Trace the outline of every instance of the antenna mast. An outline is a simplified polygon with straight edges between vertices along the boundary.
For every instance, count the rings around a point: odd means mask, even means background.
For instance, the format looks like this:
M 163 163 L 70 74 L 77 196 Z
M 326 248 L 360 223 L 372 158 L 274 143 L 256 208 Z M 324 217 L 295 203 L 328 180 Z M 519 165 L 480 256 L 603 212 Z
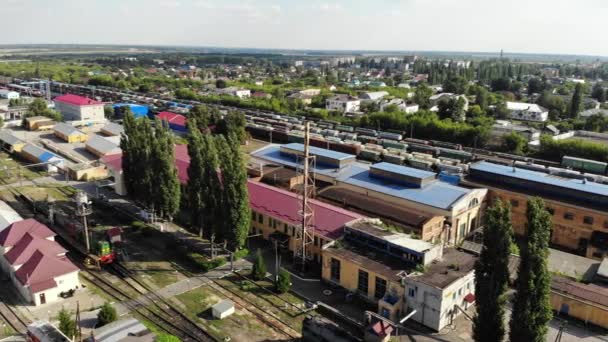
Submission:
M 309 147 L 310 127 L 310 122 L 305 122 L 305 132 L 304 141 L 303 162 L 301 168 L 301 174 L 303 177 L 303 184 L 301 190 L 301 209 L 300 213 L 301 217 L 301 243 L 299 256 L 302 260 L 302 271 L 305 271 L 305 267 L 307 259 L 312 259 L 312 252 L 307 251 L 308 246 L 314 243 L 314 228 L 312 224 L 313 216 L 313 211 L 309 204 L 309 198 L 313 196 L 314 188 L 314 180 L 310 175 L 310 169 L 311 164 L 314 168 L 315 157 L 310 155 Z

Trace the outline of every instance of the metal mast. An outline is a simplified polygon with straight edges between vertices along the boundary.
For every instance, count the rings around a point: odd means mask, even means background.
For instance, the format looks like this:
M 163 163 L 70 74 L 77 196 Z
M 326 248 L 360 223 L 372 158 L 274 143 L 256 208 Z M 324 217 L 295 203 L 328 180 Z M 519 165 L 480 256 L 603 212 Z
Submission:
M 310 165 L 314 166 L 315 158 L 314 156 L 310 156 L 309 146 L 310 126 L 310 122 L 305 122 L 305 129 L 303 159 L 302 161 L 301 174 L 303 178 L 303 184 L 301 190 L 301 236 L 300 256 L 302 260 L 302 271 L 304 271 L 307 259 L 312 259 L 312 253 L 307 250 L 309 245 L 313 244 L 314 240 L 314 228 L 312 224 L 313 216 L 313 211 L 309 204 L 309 197 L 313 197 L 314 185 L 314 180 L 310 175 Z

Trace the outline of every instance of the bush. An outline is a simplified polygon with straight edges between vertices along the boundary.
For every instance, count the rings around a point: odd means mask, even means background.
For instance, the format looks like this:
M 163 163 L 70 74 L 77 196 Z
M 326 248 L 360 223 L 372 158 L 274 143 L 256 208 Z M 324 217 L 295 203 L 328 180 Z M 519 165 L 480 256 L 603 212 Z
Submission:
M 291 278 L 290 273 L 285 270 L 286 269 L 281 269 L 278 275 L 278 278 L 275 287 L 276 287 L 276 291 L 280 293 L 285 293 L 289 291 L 291 286 Z
M 76 329 L 76 323 L 71 317 L 70 313 L 66 310 L 63 308 L 59 311 L 58 316 L 59 325 L 58 327 L 61 332 L 65 335 L 71 338 L 71 337 L 75 335 Z
M 254 280 L 261 280 L 265 278 L 266 276 L 267 271 L 265 263 L 261 252 L 259 248 L 256 255 L 256 259 L 253 265 L 251 276 Z
M 165 334 L 161 334 L 156 337 L 155 342 L 181 342 L 181 339 L 173 335 Z
M 207 272 L 211 270 L 226 264 L 226 259 L 223 257 L 219 257 L 210 260 L 204 256 L 198 253 L 191 253 L 187 256 L 193 260 L 196 264 L 202 268 L 203 272 Z
M 98 322 L 97 327 L 100 327 L 110 323 L 116 321 L 117 317 L 117 314 L 116 310 L 110 303 L 106 302 L 107 303 L 104 303 L 99 312 L 97 316 Z
M 243 249 L 241 249 L 234 253 L 234 260 L 238 260 L 244 258 L 249 255 L 249 250 L 245 248 Z
M 131 223 L 131 227 L 136 230 L 141 230 L 146 228 L 147 226 L 144 222 L 140 221 L 134 221 Z

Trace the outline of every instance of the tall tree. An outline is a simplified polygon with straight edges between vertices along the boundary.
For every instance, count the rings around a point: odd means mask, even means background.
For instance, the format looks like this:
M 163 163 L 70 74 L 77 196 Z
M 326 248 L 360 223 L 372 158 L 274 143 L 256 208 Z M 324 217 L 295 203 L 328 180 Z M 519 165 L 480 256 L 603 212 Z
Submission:
M 432 88 L 428 87 L 426 83 L 422 82 L 416 87 L 415 94 L 414 98 L 416 103 L 420 106 L 421 109 L 429 109 L 430 107 L 430 103 L 429 99 L 432 95 L 433 93 Z
M 198 123 L 196 119 L 188 119 L 188 153 L 190 157 L 190 163 L 188 169 L 188 186 L 187 184 L 188 207 L 190 215 L 190 220 L 193 227 L 198 228 L 199 236 L 203 237 L 203 221 L 206 195 L 203 191 L 203 186 L 204 180 L 202 179 L 204 172 L 204 163 L 203 159 L 206 152 L 201 132 L 198 128 Z
M 583 106 L 583 95 L 584 91 L 583 84 L 581 83 L 577 83 L 574 93 L 571 100 L 570 107 L 570 111 L 569 113 L 571 118 L 577 118 Z
M 76 333 L 76 322 L 72 318 L 70 313 L 66 309 L 62 307 L 58 314 L 58 318 L 59 324 L 58 328 L 63 334 L 70 338 L 74 337 Z
M 509 275 L 508 263 L 513 232 L 510 217 L 510 206 L 498 199 L 486 212 L 483 236 L 483 245 L 480 256 L 475 265 L 475 290 L 477 311 L 473 321 L 473 332 L 474 340 L 478 342 L 495 341 L 502 341 L 505 334 L 504 319 L 505 307 L 507 299 L 505 294 L 508 287 Z
M 601 83 L 598 82 L 593 86 L 591 96 L 595 99 L 600 102 L 605 102 L 606 100 L 606 92 L 604 88 Z
M 222 237 L 228 241 L 229 248 L 233 250 L 237 250 L 243 247 L 249 230 L 250 218 L 250 211 L 248 197 L 246 169 L 240 148 L 240 143 L 236 135 L 230 134 L 227 139 L 222 136 L 217 138 L 220 164 L 223 194 L 222 201 L 223 218 L 225 221 L 225 226 L 221 233 Z
M 166 122 L 157 120 L 155 125 L 153 141 L 149 141 L 152 147 L 151 167 L 155 172 L 154 183 L 150 183 L 148 188 L 152 189 L 152 196 L 155 210 L 159 211 L 161 216 L 171 219 L 179 209 L 181 194 L 180 183 L 177 170 L 175 163 L 174 142 L 173 136 Z
M 548 324 L 552 317 L 552 313 L 549 300 L 551 276 L 548 270 L 547 260 L 549 253 L 549 245 L 551 225 L 551 216 L 545 208 L 544 201 L 540 198 L 531 198 L 527 204 L 527 233 L 526 242 L 521 251 L 521 259 L 518 272 L 517 287 L 513 305 L 513 310 L 510 323 L 510 341 L 523 341 L 538 342 L 545 341 L 548 328 Z

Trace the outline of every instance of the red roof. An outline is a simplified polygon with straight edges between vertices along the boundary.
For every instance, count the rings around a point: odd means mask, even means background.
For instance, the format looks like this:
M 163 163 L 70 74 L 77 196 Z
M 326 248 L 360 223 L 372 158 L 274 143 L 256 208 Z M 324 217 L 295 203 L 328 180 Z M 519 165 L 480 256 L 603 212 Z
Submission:
M 13 247 L 28 233 L 36 237 L 44 239 L 57 235 L 45 225 L 34 219 L 25 219 L 27 220 L 18 221 L 13 223 L 0 232 L 0 245 L 6 247 Z
M 57 242 L 37 237 L 27 232 L 19 242 L 4 255 L 5 259 L 12 265 L 21 265 L 28 261 L 37 250 L 41 251 L 47 255 L 56 256 L 66 253 L 66 250 L 60 246 Z
M 79 270 L 76 266 L 66 259 L 47 255 L 38 250 L 33 253 L 32 257 L 15 272 L 16 278 L 25 286 L 30 285 L 32 293 L 35 293 L 52 287 L 56 285 L 54 278 Z
M 57 102 L 61 102 L 73 105 L 81 106 L 90 105 L 98 105 L 103 104 L 102 102 L 98 101 L 85 97 L 72 94 L 67 94 L 60 96 L 57 97 L 52 101 Z
M 293 225 L 299 225 L 301 221 L 300 211 L 301 207 L 300 201 L 297 195 L 291 192 L 261 183 L 252 181 L 248 181 L 248 186 L 250 206 L 253 210 L 280 220 L 285 221 Z M 312 221 L 312 225 L 316 233 L 331 239 L 336 239 L 342 235 L 344 225 L 348 222 L 365 217 L 359 214 L 315 200 L 310 200 L 309 203 L 314 213 Z
M 171 124 L 182 126 L 186 126 L 186 117 L 182 115 L 170 112 L 160 112 L 157 116 L 160 120 L 164 120 Z
M 186 184 L 188 180 L 188 172 L 187 172 L 190 162 L 190 158 L 188 152 L 187 144 L 177 144 L 174 149 L 175 159 L 175 163 L 177 170 L 179 179 L 181 184 Z M 117 172 L 122 171 L 122 153 L 101 157 L 101 162 L 113 170 Z

